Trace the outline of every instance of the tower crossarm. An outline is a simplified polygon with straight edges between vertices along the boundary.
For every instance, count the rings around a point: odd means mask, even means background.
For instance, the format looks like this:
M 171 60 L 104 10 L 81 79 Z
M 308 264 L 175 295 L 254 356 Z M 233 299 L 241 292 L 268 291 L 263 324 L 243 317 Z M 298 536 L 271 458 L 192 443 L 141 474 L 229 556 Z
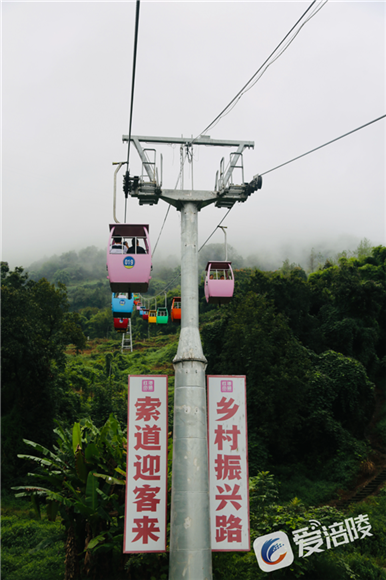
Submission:
M 237 201 L 244 202 L 252 192 L 261 187 L 261 177 L 256 175 L 250 183 L 243 183 L 244 179 L 242 156 L 244 149 L 254 148 L 254 141 L 230 140 L 220 140 L 212 139 L 207 135 L 202 135 L 197 138 L 177 137 L 137 136 L 133 135 L 129 138 L 134 144 L 142 162 L 143 169 L 147 174 L 149 181 L 138 177 L 134 177 L 130 193 L 133 197 L 138 197 L 140 205 L 149 205 L 158 204 L 159 198 L 180 210 L 184 202 L 194 202 L 198 210 L 213 203 L 218 207 L 231 208 Z M 216 179 L 215 191 L 197 190 L 191 190 L 163 189 L 157 178 L 158 173 L 154 162 L 151 162 L 146 152 L 147 150 L 142 147 L 142 143 L 161 144 L 177 144 L 189 146 L 198 145 L 228 147 L 237 147 L 236 151 L 231 154 L 229 165 L 225 171 L 221 168 L 219 181 Z M 238 185 L 232 183 L 232 173 L 235 168 L 242 169 L 242 183 Z M 122 140 L 128 142 L 129 135 L 123 135 Z M 260 178 L 260 187 L 255 179 Z M 220 166 L 223 167 L 223 159 Z
M 203 135 L 195 139 L 183 137 L 178 138 L 168 137 L 146 136 L 131 136 L 131 141 L 136 142 L 156 143 L 163 144 L 175 144 L 198 145 L 214 146 L 233 147 L 239 147 L 243 144 L 243 148 L 254 148 L 254 141 L 228 140 L 221 140 L 211 139 L 210 136 Z M 126 135 L 122 135 L 122 142 L 128 142 L 130 136 Z

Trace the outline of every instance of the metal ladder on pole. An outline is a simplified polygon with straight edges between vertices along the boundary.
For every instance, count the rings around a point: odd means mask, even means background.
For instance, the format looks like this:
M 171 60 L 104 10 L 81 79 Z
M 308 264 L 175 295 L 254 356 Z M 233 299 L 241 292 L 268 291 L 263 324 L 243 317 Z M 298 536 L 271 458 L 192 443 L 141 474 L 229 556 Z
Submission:
M 125 333 L 123 333 L 122 337 L 121 352 L 122 354 L 125 349 L 130 349 L 131 352 L 133 352 L 132 337 L 131 318 L 129 318 L 129 323 L 128 325 L 129 331 Z

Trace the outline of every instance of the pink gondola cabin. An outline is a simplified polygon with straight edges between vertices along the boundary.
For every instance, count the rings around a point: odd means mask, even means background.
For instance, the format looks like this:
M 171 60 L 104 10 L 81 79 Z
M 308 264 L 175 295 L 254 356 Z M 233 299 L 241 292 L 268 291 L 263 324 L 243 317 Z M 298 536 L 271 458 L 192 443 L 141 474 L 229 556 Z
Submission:
M 225 304 L 229 303 L 233 296 L 234 290 L 234 278 L 233 271 L 231 267 L 231 262 L 227 261 L 221 262 L 208 262 L 206 268 L 205 291 L 206 302 L 214 304 Z
M 142 224 L 110 224 L 110 234 L 107 251 L 107 268 L 111 291 L 115 293 L 118 292 L 147 292 L 151 275 L 151 252 L 149 234 L 149 226 Z

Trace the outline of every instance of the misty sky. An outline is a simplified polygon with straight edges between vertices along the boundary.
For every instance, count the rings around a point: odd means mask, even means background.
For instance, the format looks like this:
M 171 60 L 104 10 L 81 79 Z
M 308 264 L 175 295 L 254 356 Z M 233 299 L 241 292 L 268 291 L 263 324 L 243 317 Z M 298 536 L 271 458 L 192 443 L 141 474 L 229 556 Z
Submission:
M 122 135 L 128 133 L 135 12 L 135 2 L 2 2 L 2 64 L 3 68 L 2 143 L 3 260 L 23 267 L 45 256 L 90 246 L 104 247 L 108 237 L 108 224 L 113 222 L 113 161 L 125 161 L 128 147 L 122 143 Z M 385 2 L 338 2 L 331 0 L 303 28 L 286 51 L 209 134 L 214 139 L 255 141 L 255 148 L 244 153 L 245 180 L 385 114 Z M 293 26 L 311 2 L 153 2 L 142 0 L 141 6 L 132 134 L 173 137 L 199 135 L 244 85 Z M 224 223 L 228 228 L 228 242 L 243 254 L 277 254 L 298 261 L 303 250 L 309 252 L 312 246 L 339 250 L 354 249 L 365 236 L 375 245 L 385 244 L 385 119 L 264 177 L 262 189 L 251 196 L 245 204 L 236 204 Z M 212 190 L 216 174 L 223 154 L 226 162 L 232 149 L 195 147 L 193 167 L 194 189 Z M 153 247 L 167 210 L 167 204 L 140 207 L 136 199 L 128 200 L 128 223 L 149 223 Z M 172 207 L 153 262 L 180 251 L 180 214 Z M 157 147 L 157 155 L 163 153 L 163 185 L 174 189 L 179 171 L 179 146 Z M 227 211 L 210 206 L 199 213 L 199 244 L 203 243 Z M 141 170 L 136 151 L 131 148 L 131 174 L 138 174 Z M 123 221 L 123 196 L 119 177 L 118 218 Z M 186 190 L 191 186 L 190 167 L 187 163 L 184 180 Z M 220 243 L 224 237 L 219 229 L 210 242 Z

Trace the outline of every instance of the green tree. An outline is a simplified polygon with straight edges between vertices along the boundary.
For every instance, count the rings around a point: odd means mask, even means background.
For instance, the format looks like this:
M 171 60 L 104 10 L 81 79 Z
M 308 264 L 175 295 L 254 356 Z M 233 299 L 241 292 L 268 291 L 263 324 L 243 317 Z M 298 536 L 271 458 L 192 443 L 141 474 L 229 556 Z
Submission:
M 66 269 L 62 269 L 64 270 L 57 270 L 53 276 L 53 281 L 57 286 L 60 282 L 61 283 L 65 285 L 68 285 L 70 281 L 70 275 Z
M 308 353 L 295 339 L 284 317 L 276 312 L 274 305 L 264 297 L 249 292 L 238 306 L 220 318 L 203 328 L 204 350 L 209 361 L 208 374 L 247 374 L 248 428 L 250 474 L 255 474 L 259 469 L 266 468 L 269 457 L 276 461 L 288 461 L 298 455 L 298 439 L 305 415 L 308 387 L 308 377 L 312 368 Z
M 213 244 L 213 243 L 204 246 L 199 254 L 199 269 L 204 271 L 208 261 L 225 261 L 225 246 L 223 243 L 219 244 Z M 228 260 L 232 261 L 233 268 L 239 268 L 243 267 L 244 261 L 242 257 L 238 254 L 234 247 L 228 244 L 227 247 Z
M 356 359 L 364 365 L 371 380 L 376 382 L 381 380 L 382 370 L 380 364 L 385 352 L 386 324 L 386 248 L 373 248 L 372 256 L 362 258 L 362 260 L 341 258 L 338 266 L 329 267 L 310 275 L 309 280 L 313 303 L 311 309 L 319 322 L 323 345 L 322 350 L 333 350 Z
M 85 329 L 85 333 L 91 338 L 96 338 L 98 337 L 102 338 L 109 337 L 114 331 L 113 320 L 111 308 L 106 308 L 106 309 L 97 311 L 94 315 L 91 316 L 86 325 Z
M 40 504 L 42 500 L 46 503 L 49 519 L 54 520 L 59 509 L 65 529 L 66 543 L 65 580 L 73 580 L 89 575 L 92 569 L 93 577 L 105 580 L 110 574 L 113 562 L 114 548 L 120 553 L 123 534 L 125 469 L 124 449 L 127 445 L 125 436 L 115 418 L 111 415 L 102 428 L 98 430 L 88 418 L 74 424 L 72 432 L 60 426 L 54 430 L 57 437 L 54 453 L 40 444 L 27 440 L 23 441 L 38 455 L 21 454 L 17 456 L 37 465 L 37 471 L 28 475 L 38 483 L 12 488 L 19 492 L 16 497 L 31 497 L 37 511 L 40 515 Z M 98 553 L 93 557 L 90 551 L 98 546 Z
M 296 272 L 299 277 L 305 281 L 307 280 L 307 275 L 306 273 L 299 264 L 289 262 L 289 259 L 286 259 L 283 263 L 281 268 L 279 270 L 282 276 L 289 276 L 291 273 Z
M 371 243 L 367 238 L 363 238 L 355 251 L 356 256 L 360 259 L 363 258 L 368 257 L 372 255 L 372 247 Z
M 296 268 L 288 272 L 288 276 L 283 276 L 278 273 L 267 273 L 256 270 L 249 279 L 249 289 L 257 294 L 261 294 L 272 300 L 277 309 L 286 319 L 292 331 L 298 340 L 308 347 L 317 352 L 321 352 L 323 348 L 322 335 L 320 331 L 320 322 L 313 312 L 314 300 L 312 289 L 303 275 L 303 271 Z
M 10 272 L 7 264 L 2 262 L 2 367 L 1 371 L 2 381 L 1 387 L 2 397 L 2 463 L 3 477 L 6 481 L 16 475 L 15 452 L 22 450 L 22 437 L 33 437 L 38 441 L 47 445 L 51 442 L 53 422 L 60 406 L 63 393 L 63 384 L 60 379 L 65 366 L 64 348 L 71 342 L 79 350 L 85 347 L 85 338 L 79 326 L 79 316 L 75 313 L 69 313 L 66 290 L 62 284 L 58 288 L 43 279 L 36 282 L 29 280 L 21 267 Z
M 36 465 L 36 471 L 28 476 L 35 482 L 22 486 L 15 486 L 16 497 L 30 497 L 39 516 L 41 503 L 45 503 L 49 519 L 54 520 L 59 511 L 65 531 L 65 580 L 79 580 L 83 578 L 102 580 L 109 578 L 138 580 L 166 577 L 168 566 L 168 554 L 156 554 L 126 555 L 122 553 L 124 526 L 127 439 L 116 418 L 112 414 L 99 430 L 88 417 L 75 423 L 71 430 L 59 425 L 55 430 L 56 442 L 53 452 L 43 446 L 27 439 L 25 443 L 32 451 L 28 454 L 20 454 L 18 457 Z
M 327 351 L 319 355 L 312 356 L 314 371 L 310 377 L 308 395 L 303 427 L 302 442 L 302 447 L 304 458 L 308 457 L 310 464 L 315 465 L 318 461 L 323 472 L 323 462 L 340 457 L 341 462 L 347 459 L 351 465 L 351 469 L 356 467 L 356 454 L 364 451 L 363 443 L 367 426 L 374 410 L 375 401 L 374 396 L 374 386 L 368 379 L 363 365 L 354 359 L 332 351 Z M 347 472 L 349 467 L 347 462 L 346 468 Z

